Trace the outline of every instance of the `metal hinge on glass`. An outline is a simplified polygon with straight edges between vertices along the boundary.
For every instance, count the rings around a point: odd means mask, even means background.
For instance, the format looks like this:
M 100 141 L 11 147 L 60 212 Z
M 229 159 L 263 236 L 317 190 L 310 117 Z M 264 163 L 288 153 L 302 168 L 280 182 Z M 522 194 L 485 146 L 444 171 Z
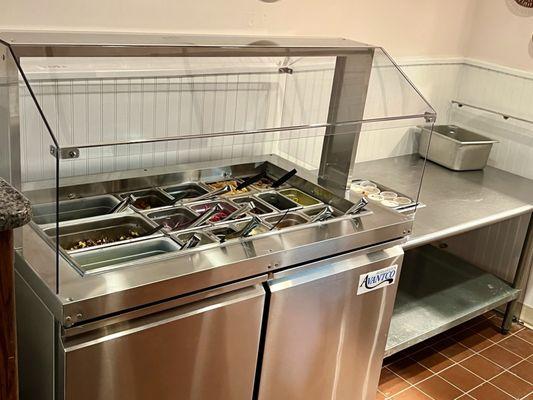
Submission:
M 50 154 L 55 157 L 61 159 L 75 159 L 80 157 L 80 153 L 79 149 L 74 147 L 58 148 L 52 145 L 50 145 Z
M 293 72 L 294 72 L 292 68 L 286 67 L 280 67 L 278 70 L 279 73 L 293 74 Z

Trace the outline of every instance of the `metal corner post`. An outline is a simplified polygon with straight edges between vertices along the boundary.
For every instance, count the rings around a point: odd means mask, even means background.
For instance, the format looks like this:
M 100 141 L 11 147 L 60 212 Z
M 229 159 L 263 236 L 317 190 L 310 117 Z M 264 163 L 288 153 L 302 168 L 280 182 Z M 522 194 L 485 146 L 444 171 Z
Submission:
M 18 74 L 16 64 L 7 46 L 0 44 L 0 176 L 4 177 L 12 186 L 21 189 L 20 137 L 19 108 L 19 99 Z
M 319 183 L 336 193 L 344 192 L 351 181 L 361 127 L 361 123 L 356 124 L 352 122 L 364 120 L 363 118 L 374 54 L 374 49 L 365 49 L 350 55 L 337 57 L 333 82 L 331 97 L 328 114 L 328 125 L 325 134 L 319 171 Z

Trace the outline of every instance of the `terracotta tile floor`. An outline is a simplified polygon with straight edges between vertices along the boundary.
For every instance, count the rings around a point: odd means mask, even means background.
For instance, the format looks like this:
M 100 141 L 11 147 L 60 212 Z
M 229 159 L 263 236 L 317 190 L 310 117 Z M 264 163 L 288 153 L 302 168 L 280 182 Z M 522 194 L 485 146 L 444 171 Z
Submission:
M 492 311 L 484 315 L 386 359 L 382 371 L 377 399 L 414 400 L 424 399 L 428 400 L 451 400 L 455 399 L 470 400 L 490 400 L 533 399 L 533 331 L 515 324 L 508 335 L 500 334 L 501 317 Z

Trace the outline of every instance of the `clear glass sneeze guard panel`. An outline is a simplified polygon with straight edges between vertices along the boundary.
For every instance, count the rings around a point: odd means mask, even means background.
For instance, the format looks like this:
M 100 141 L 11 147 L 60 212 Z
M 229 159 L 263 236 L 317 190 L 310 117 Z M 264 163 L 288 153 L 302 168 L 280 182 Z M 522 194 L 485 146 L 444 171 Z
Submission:
M 50 54 L 59 56 L 20 57 L 20 112 L 22 189 L 40 210 L 35 221 L 44 233 L 42 237 L 55 243 L 73 238 L 68 251 L 77 251 L 76 237 L 65 228 L 79 198 L 69 198 L 69 188 L 92 183 L 143 179 L 150 176 L 187 170 L 280 160 L 297 167 L 298 173 L 353 200 L 358 198 L 360 181 L 367 180 L 382 192 L 395 191 L 398 197 L 410 198 L 415 209 L 424 165 L 418 154 L 417 130 L 431 127 L 435 112 L 382 48 L 350 42 L 350 46 L 315 43 L 306 40 L 305 47 L 250 45 L 232 49 L 216 48 L 216 56 L 204 49 L 195 49 L 192 56 L 131 56 L 132 48 L 126 47 L 124 56 L 64 56 L 61 46 L 51 46 Z M 103 215 L 124 199 L 118 182 L 115 189 L 93 203 L 83 203 L 83 218 L 93 219 Z M 390 165 L 410 157 L 414 168 L 409 185 L 385 178 Z M 156 226 L 135 208 L 130 210 L 134 218 L 125 218 L 123 236 L 135 242 L 130 226 L 147 231 Z M 58 193 L 60 204 L 56 207 L 55 226 L 42 224 L 47 208 L 57 201 Z M 154 201 L 172 202 L 163 189 L 156 188 Z M 59 158 L 50 154 L 50 144 Z M 113 51 L 120 54 L 120 43 Z M 20 47 L 23 55 L 31 52 Z M 50 127 L 52 135 L 41 127 Z M 131 221 L 140 215 L 142 221 Z M 109 50 L 103 45 L 101 54 Z

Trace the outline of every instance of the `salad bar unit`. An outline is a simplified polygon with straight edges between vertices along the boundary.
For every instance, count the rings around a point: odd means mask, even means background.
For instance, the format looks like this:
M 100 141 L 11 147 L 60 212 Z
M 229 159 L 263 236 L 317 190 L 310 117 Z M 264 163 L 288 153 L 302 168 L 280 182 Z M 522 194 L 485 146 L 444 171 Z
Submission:
M 17 82 L 1 101 L 22 104 L 20 117 L 15 111 L 9 121 L 32 117 L 44 128 L 26 130 L 19 139 L 14 124 L 5 128 L 21 154 L 10 157 L 9 170 L 0 164 L 0 174 L 7 173 L 33 203 L 33 221 L 19 232 L 16 260 L 17 305 L 29 312 L 19 313 L 18 332 L 22 399 L 65 400 L 195 399 L 202 400 L 349 399 L 374 400 L 403 258 L 402 245 L 411 231 L 418 192 L 403 194 L 369 181 L 352 185 L 359 140 L 365 125 L 384 128 L 401 120 L 401 126 L 431 125 L 436 115 L 383 49 L 342 39 L 268 38 L 9 32 L 0 36 L 8 82 Z M 366 102 L 367 92 L 375 100 L 390 83 L 393 88 L 402 81 L 407 107 Z M 59 63 L 75 68 L 81 81 L 47 66 Z M 64 122 L 71 118 L 84 118 L 85 134 L 78 124 Z M 55 102 L 41 99 L 49 95 L 60 98 Z M 170 124 L 181 124 L 173 135 Z M 105 102 L 117 100 L 114 110 Z M 149 107 L 138 102 L 153 100 Z
M 318 337 L 304 343 L 300 340 L 309 328 L 331 331 L 346 324 L 356 326 L 361 323 L 373 329 L 352 330 L 350 339 L 358 343 L 356 366 L 349 356 L 337 367 L 344 369 L 343 388 L 360 391 L 366 379 L 371 379 L 372 389 L 377 385 L 381 360 L 375 353 L 384 351 L 386 332 L 380 321 L 390 319 L 397 282 L 368 292 L 359 293 L 361 277 L 388 271 L 399 275 L 403 255 L 401 244 L 410 229 L 411 217 L 373 203 L 354 192 L 347 198 L 340 197 L 315 183 L 295 175 L 278 187 L 271 185 L 289 172 L 270 161 L 153 176 L 153 185 L 105 195 L 89 192 L 130 184 L 126 181 L 61 187 L 65 200 L 59 200 L 59 224 L 33 222 L 25 233 L 24 258 L 18 258 L 21 292 L 28 295 L 29 285 L 44 292 L 43 282 L 35 280 L 40 260 L 50 259 L 57 240 L 61 257 L 61 295 L 49 300 L 61 327 L 56 333 L 61 349 L 63 399 L 104 399 L 107 391 L 114 391 L 119 400 L 147 392 L 163 397 L 182 391 L 184 386 L 197 390 L 219 379 L 224 379 L 232 399 L 236 389 L 240 398 L 251 398 L 254 384 L 260 399 L 278 399 L 288 388 L 278 383 L 291 374 L 301 374 L 307 367 L 290 352 L 317 349 L 334 354 L 333 349 L 345 346 L 340 336 L 325 344 Z M 169 386 L 153 385 L 162 378 L 155 365 L 163 365 L 173 371 L 193 364 L 201 354 L 201 378 L 183 378 Z M 308 394 L 317 391 L 295 375 L 288 385 Z M 125 385 L 136 369 L 153 364 L 154 368 L 133 384 Z M 35 220 L 45 222 L 50 203 L 34 205 Z M 264 175 L 260 185 L 243 185 L 250 177 Z M 232 372 L 220 378 L 219 372 L 227 362 L 230 356 Z M 371 377 L 361 369 L 355 381 L 350 371 L 363 366 L 373 371 Z M 327 371 L 333 371 L 336 361 L 325 354 Z M 206 339 L 198 335 L 204 322 L 210 326 Z M 323 369 L 322 363 L 317 363 L 309 379 Z M 46 239 L 51 245 L 43 246 L 39 238 Z M 207 349 L 190 350 L 193 344 Z M 168 185 L 159 183 L 175 180 Z M 248 371 L 257 371 L 258 377 Z

